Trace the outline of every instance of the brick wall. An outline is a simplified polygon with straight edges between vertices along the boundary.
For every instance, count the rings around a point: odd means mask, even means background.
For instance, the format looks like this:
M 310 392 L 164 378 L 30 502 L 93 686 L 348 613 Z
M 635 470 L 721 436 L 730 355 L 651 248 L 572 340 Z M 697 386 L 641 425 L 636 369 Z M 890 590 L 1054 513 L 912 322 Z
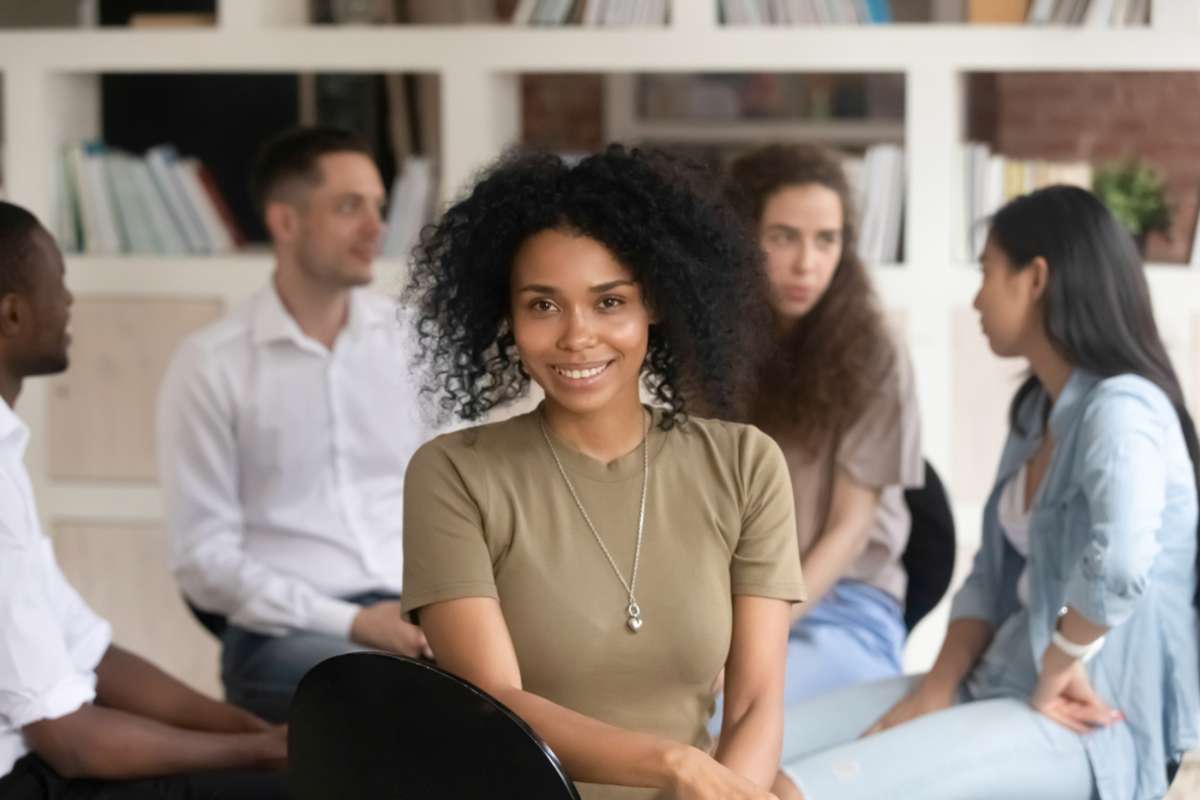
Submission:
M 604 77 L 596 74 L 528 74 L 521 77 L 522 105 L 522 140 L 526 145 L 564 152 L 592 152 L 604 146 Z
M 1011 157 L 1090 161 L 1097 166 L 1137 156 L 1153 166 L 1166 181 L 1169 201 L 1175 213 L 1171 237 L 1153 235 L 1147 243 L 1147 259 L 1154 261 L 1188 261 L 1200 200 L 1200 73 L 1008 73 L 971 76 L 968 88 L 970 99 L 968 127 L 971 139 L 990 142 L 999 152 Z

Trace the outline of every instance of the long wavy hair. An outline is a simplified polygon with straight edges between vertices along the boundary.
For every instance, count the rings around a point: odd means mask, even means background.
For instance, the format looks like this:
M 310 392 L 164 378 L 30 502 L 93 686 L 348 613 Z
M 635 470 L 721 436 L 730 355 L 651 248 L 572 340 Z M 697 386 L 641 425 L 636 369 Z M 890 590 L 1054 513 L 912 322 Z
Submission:
M 838 194 L 843 211 L 842 253 L 828 287 L 816 304 L 757 359 L 757 376 L 750 401 L 750 418 L 792 431 L 814 453 L 850 428 L 865 412 L 896 357 L 895 346 L 887 331 L 873 288 L 857 252 L 858 235 L 852 191 L 836 154 L 814 145 L 779 145 L 764 146 L 733 161 L 726 184 L 726 197 L 750 230 L 757 234 L 765 206 L 774 193 L 791 186 L 820 185 Z
M 440 416 L 476 420 L 494 408 L 527 393 L 531 379 L 521 366 L 511 325 L 510 277 L 515 254 L 525 240 L 546 229 L 566 230 L 598 241 L 632 272 L 656 321 L 648 331 L 648 350 L 642 371 L 643 384 L 663 410 L 663 428 L 685 419 L 689 399 L 708 412 L 738 417 L 739 386 L 748 378 L 744 343 L 754 330 L 743 323 L 756 312 L 763 278 L 756 246 L 699 168 L 665 155 L 614 145 L 571 166 L 557 155 L 513 150 L 482 174 L 469 193 L 450 207 L 437 223 L 425 228 L 414 251 L 414 268 L 404 296 L 418 307 L 419 364 L 427 371 L 426 392 L 434 396 Z
M 1052 347 L 1070 364 L 1102 377 L 1137 374 L 1159 387 L 1169 399 L 1178 418 L 1197 479 L 1200 485 L 1200 448 L 1196 428 L 1184 402 L 1182 389 L 1158 330 L 1141 261 L 1132 238 L 1095 195 L 1073 186 L 1053 186 L 1016 198 L 1001 208 L 991 220 L 989 237 L 1017 271 L 1027 268 L 1035 257 L 1042 256 L 1050 267 L 1042 309 L 1042 323 Z M 1023 405 L 1043 387 L 1033 374 L 1016 391 L 1009 410 L 1010 426 L 1022 432 L 1018 416 Z M 1200 587 L 1193 600 L 1200 606 Z

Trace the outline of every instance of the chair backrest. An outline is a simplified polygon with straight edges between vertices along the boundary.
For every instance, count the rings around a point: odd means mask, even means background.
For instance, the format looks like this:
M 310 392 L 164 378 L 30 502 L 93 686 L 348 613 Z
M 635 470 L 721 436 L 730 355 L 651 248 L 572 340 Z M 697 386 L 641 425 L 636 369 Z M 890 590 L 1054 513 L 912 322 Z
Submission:
M 289 789 L 294 800 L 325 800 L 336 798 L 499 800 L 579 800 L 579 795 L 554 754 L 522 720 L 480 689 L 426 662 L 381 653 L 361 652 L 336 656 L 320 663 L 304 676 L 295 693 L 289 716 Z
M 956 554 L 955 526 L 947 493 L 939 477 L 927 459 L 924 464 L 924 486 L 919 489 L 905 490 L 904 495 L 911 517 L 911 526 L 909 539 L 901 560 L 908 574 L 908 584 L 905 606 L 905 622 L 909 631 L 938 604 L 948 589 L 953 573 Z

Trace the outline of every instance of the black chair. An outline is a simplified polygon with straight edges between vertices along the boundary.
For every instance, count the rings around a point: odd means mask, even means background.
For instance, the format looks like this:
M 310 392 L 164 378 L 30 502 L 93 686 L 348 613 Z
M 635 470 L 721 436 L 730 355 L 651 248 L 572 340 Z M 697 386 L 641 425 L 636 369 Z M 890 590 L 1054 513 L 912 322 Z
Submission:
M 948 497 L 942 482 L 927 459 L 924 463 L 924 487 L 907 490 L 903 494 L 911 516 L 911 527 L 909 539 L 902 557 L 902 563 L 908 575 L 908 585 L 905 603 L 905 622 L 908 630 L 912 631 L 920 620 L 939 603 L 949 587 L 955 565 L 956 551 L 955 525 Z
M 335 798 L 498 800 L 579 800 L 579 795 L 555 755 L 521 719 L 480 689 L 426 662 L 386 654 L 362 652 L 337 656 L 320 663 L 304 676 L 293 699 L 289 720 L 289 789 L 294 800 L 327 800 Z
M 221 640 L 228 623 L 225 616 L 211 612 L 205 611 L 196 606 L 189 600 L 185 597 L 183 598 L 187 607 L 197 621 L 210 633 L 219 640 Z

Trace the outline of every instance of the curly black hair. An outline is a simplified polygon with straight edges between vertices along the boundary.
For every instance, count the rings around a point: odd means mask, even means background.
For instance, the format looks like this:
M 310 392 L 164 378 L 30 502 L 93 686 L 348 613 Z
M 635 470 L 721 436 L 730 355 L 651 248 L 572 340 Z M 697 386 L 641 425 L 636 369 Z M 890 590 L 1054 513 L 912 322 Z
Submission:
M 664 407 L 663 428 L 686 419 L 688 402 L 694 402 L 707 414 L 735 418 L 740 384 L 746 379 L 745 338 L 758 327 L 744 323 L 762 307 L 763 277 L 758 249 L 732 211 L 723 202 L 708 175 L 692 165 L 664 154 L 614 145 L 571 166 L 556 154 L 513 150 L 483 172 L 468 195 L 451 206 L 438 221 L 422 230 L 405 298 L 418 307 L 418 361 L 428 372 L 425 390 L 436 397 L 440 415 L 476 420 L 492 409 L 526 393 L 531 379 L 520 364 L 510 321 L 510 276 L 516 250 L 531 236 L 548 229 L 566 230 L 598 241 L 632 272 L 657 320 L 650 328 L 642 381 L 658 404 Z

